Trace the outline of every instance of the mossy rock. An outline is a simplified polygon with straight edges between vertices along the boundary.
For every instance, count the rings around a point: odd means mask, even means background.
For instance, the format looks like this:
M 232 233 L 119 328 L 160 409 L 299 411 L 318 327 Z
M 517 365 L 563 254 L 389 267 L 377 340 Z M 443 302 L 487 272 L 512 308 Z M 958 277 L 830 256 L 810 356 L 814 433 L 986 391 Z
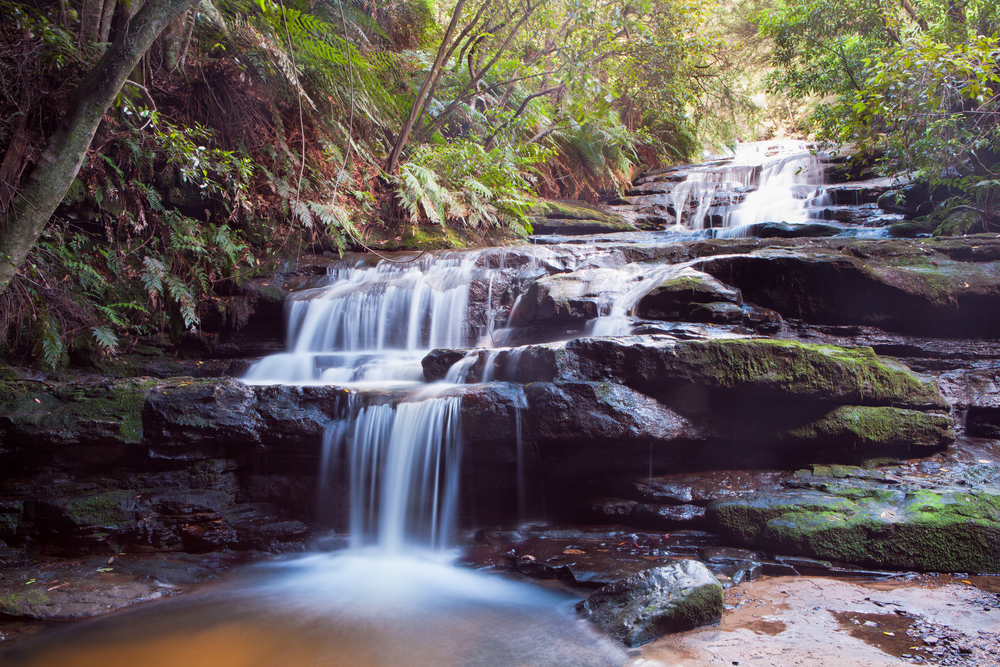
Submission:
M 928 221 L 915 221 L 905 220 L 890 225 L 886 227 L 886 235 L 892 238 L 916 238 L 919 236 L 931 236 L 938 227 L 935 223 Z
M 686 268 L 664 279 L 636 304 L 636 313 L 639 317 L 654 319 L 680 319 L 684 322 L 696 304 L 727 303 L 738 307 L 742 302 L 742 297 L 739 291 L 702 272 Z M 718 321 L 717 317 L 697 321 Z M 742 309 L 737 320 L 742 319 Z M 702 316 L 711 318 L 711 313 Z
M 637 228 L 625 221 L 621 216 L 605 212 L 584 202 L 539 200 L 529 212 L 533 234 L 540 235 L 558 234 L 563 235 L 579 235 L 633 231 Z
M 624 223 L 623 218 L 616 214 L 610 214 L 602 211 L 598 208 L 583 201 L 567 200 L 558 201 L 554 200 L 539 200 L 529 211 L 529 216 L 535 218 L 550 218 L 566 220 L 589 220 L 606 223 Z
M 879 356 L 869 347 L 847 348 L 779 340 L 742 338 L 676 342 L 645 337 L 634 337 L 628 340 L 581 339 L 567 343 L 566 350 L 578 357 L 580 373 L 591 379 L 616 379 L 644 391 L 658 392 L 672 386 L 698 385 L 725 392 L 829 402 L 848 405 L 883 406 L 946 410 L 948 406 L 935 385 L 921 380 L 904 366 Z
M 113 530 L 121 530 L 133 523 L 137 515 L 134 509 L 138 492 L 125 490 L 126 491 L 110 491 L 94 495 L 76 498 L 68 501 L 64 508 L 65 514 L 76 527 L 97 527 Z
M 717 501 L 710 504 L 706 515 L 712 527 L 737 544 L 772 550 L 780 553 L 841 561 L 880 568 L 957 572 L 1000 573 L 1000 492 L 996 489 L 936 489 L 889 492 L 878 496 L 849 497 L 843 489 L 836 494 L 792 490 L 771 494 Z
M 111 441 L 132 444 L 141 442 L 143 434 L 142 412 L 148 392 L 156 381 L 148 378 L 122 380 L 109 385 L 86 386 L 67 384 L 58 384 L 52 387 L 24 382 L 0 382 L 0 410 L 6 415 L 13 430 L 26 438 L 40 438 L 68 443 Z
M 915 455 L 921 448 L 942 449 L 956 438 L 946 415 L 889 407 L 843 406 L 837 408 L 818 420 L 779 434 L 778 439 L 799 442 L 828 442 L 839 441 L 869 455 L 873 452 L 898 452 L 910 450 Z
M 685 559 L 661 567 L 649 569 L 604 586 L 576 606 L 578 613 L 603 629 L 613 638 L 631 647 L 642 645 L 671 632 L 678 632 L 719 622 L 724 608 L 723 587 L 705 565 L 697 561 Z
M 10 593 L 0 596 L 0 615 L 15 617 L 38 617 L 41 607 L 51 604 L 51 598 L 39 590 L 32 590 Z

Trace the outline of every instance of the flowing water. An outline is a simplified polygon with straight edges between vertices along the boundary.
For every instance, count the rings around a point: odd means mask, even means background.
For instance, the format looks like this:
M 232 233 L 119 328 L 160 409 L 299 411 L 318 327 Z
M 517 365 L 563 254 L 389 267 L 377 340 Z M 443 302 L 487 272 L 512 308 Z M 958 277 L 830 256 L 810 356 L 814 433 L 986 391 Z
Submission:
M 260 361 L 249 370 L 245 381 L 258 384 L 339 384 L 352 391 L 337 406 L 342 416 L 328 424 L 323 438 L 320 480 L 320 516 L 342 486 L 349 487 L 350 549 L 279 560 L 247 569 L 225 585 L 107 616 L 25 644 L 5 656 L 8 664 L 26 667 L 107 667 L 112 664 L 151 667 L 609 667 L 626 664 L 626 654 L 572 614 L 571 600 L 543 589 L 453 566 L 449 542 L 454 533 L 461 452 L 460 411 L 464 365 L 458 363 L 444 384 L 425 386 L 419 360 L 433 347 L 461 348 L 474 336 L 467 317 L 470 277 L 476 253 L 424 257 L 421 262 L 339 265 L 332 268 L 324 285 L 295 294 L 288 303 L 288 351 Z
M 768 222 L 804 223 L 811 219 L 811 211 L 817 210 L 829 203 L 822 191 L 825 174 L 824 164 L 807 142 L 795 141 L 740 143 L 731 159 L 694 169 L 664 197 L 675 212 L 676 227 L 697 231 L 710 225 L 718 228 L 717 235 L 723 237 L 747 235 L 751 225 Z M 728 198 L 718 201 L 722 193 L 728 193 Z
M 13 665 L 37 667 L 100 667 L 141 664 L 145 667 L 355 667 L 514 667 L 599 667 L 626 664 L 626 654 L 573 616 L 569 600 L 542 589 L 452 566 L 449 545 L 455 532 L 462 451 L 460 411 L 466 384 L 478 372 L 482 382 L 515 381 L 522 348 L 492 348 L 504 339 L 493 297 L 495 272 L 485 278 L 486 306 L 478 327 L 469 322 L 470 287 L 480 252 L 423 255 L 414 261 L 334 264 L 322 284 L 293 294 L 287 304 L 288 349 L 254 364 L 243 379 L 250 384 L 339 385 L 348 390 L 323 436 L 318 498 L 320 521 L 338 515 L 337 503 L 347 503 L 350 548 L 336 553 L 316 553 L 259 565 L 214 588 L 111 615 L 25 644 L 5 657 Z M 717 190 L 757 188 L 737 207 L 722 211 L 730 235 L 760 220 L 804 221 L 823 175 L 814 158 L 802 149 L 776 156 L 743 147 L 724 168 L 694 172 L 669 195 L 678 213 L 694 202 L 688 228 L 704 228 Z M 686 268 L 680 265 L 636 268 L 624 292 L 608 302 L 603 315 L 588 324 L 588 335 L 629 334 L 631 309 L 661 280 Z M 490 351 L 474 350 L 452 366 L 443 382 L 425 385 L 421 361 L 431 349 L 475 347 L 479 342 Z M 517 513 L 522 521 L 528 516 L 527 459 L 517 409 Z M 518 301 L 513 303 L 503 329 L 514 328 Z M 503 270 L 504 255 L 494 252 L 489 261 Z M 541 247 L 528 263 L 547 261 Z

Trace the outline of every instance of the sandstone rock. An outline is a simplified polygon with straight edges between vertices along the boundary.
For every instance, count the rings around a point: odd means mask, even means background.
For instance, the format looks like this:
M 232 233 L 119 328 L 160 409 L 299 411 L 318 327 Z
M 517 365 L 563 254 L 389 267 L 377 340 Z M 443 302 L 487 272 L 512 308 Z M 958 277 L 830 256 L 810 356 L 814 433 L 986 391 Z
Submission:
M 996 548 L 1000 535 L 1000 491 L 990 488 L 967 489 L 949 488 L 897 490 L 881 490 L 847 485 L 827 492 L 789 489 L 778 493 L 758 494 L 742 498 L 715 501 L 709 505 L 707 517 L 710 524 L 732 543 L 790 554 L 884 568 L 935 571 L 1000 573 L 1000 553 Z
M 663 280 L 638 301 L 635 311 L 638 316 L 653 319 L 684 319 L 696 304 L 711 304 L 721 302 L 737 305 L 742 304 L 742 298 L 738 290 L 733 289 L 707 274 L 691 269 L 684 269 Z
M 635 227 L 616 214 L 606 212 L 584 202 L 543 200 L 534 205 L 529 215 L 534 235 L 556 234 L 567 235 L 581 235 L 599 233 L 627 231 L 635 231 Z
M 577 612 L 606 631 L 614 638 L 629 646 L 638 646 L 654 640 L 667 633 L 676 632 L 719 622 L 723 608 L 723 589 L 713 574 L 701 563 L 691 560 L 683 560 L 631 576 L 602 588 L 577 605 Z
M 971 335 L 996 336 L 1000 331 L 1000 319 L 993 316 L 1000 308 L 1000 266 L 995 259 L 972 261 L 951 252 L 958 249 L 943 242 L 889 241 L 849 242 L 837 250 L 824 245 L 802 246 L 794 249 L 771 246 L 744 254 L 705 258 L 695 263 L 695 267 L 740 290 L 745 300 L 777 311 L 785 318 L 797 318 L 811 324 L 868 325 L 905 333 L 954 336 Z M 983 239 L 984 248 L 964 246 L 963 253 L 978 252 L 988 256 L 995 250 L 993 242 Z
M 653 395 L 659 395 L 673 387 L 696 385 L 716 390 L 786 398 L 797 398 L 842 404 L 909 407 L 928 409 L 947 409 L 947 404 L 933 384 L 922 381 L 900 364 L 878 356 L 869 348 L 843 348 L 774 340 L 737 338 L 678 342 L 664 337 L 635 336 L 625 339 L 582 338 L 566 343 L 566 355 L 572 355 L 574 363 L 563 361 L 564 367 L 576 367 L 580 376 L 592 380 L 614 380 Z

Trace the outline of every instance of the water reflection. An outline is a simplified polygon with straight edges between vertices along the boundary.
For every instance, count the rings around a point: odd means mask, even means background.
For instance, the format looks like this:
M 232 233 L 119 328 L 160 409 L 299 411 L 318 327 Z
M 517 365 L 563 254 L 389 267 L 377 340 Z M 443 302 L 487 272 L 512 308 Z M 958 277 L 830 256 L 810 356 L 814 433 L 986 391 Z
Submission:
M 622 650 L 573 616 L 569 601 L 543 589 L 455 567 L 427 554 L 402 556 L 364 549 L 331 554 L 319 554 L 253 567 L 235 580 L 210 590 L 153 603 L 38 636 L 0 655 L 0 663 L 14 667 L 575 667 L 612 667 L 628 662 Z

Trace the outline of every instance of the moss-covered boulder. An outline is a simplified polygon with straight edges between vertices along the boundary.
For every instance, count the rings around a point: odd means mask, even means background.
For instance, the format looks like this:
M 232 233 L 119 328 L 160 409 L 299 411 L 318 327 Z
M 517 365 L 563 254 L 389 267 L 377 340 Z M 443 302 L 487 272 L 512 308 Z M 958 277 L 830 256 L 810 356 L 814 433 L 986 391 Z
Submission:
M 529 213 L 533 233 L 537 235 L 557 234 L 562 235 L 580 235 L 627 231 L 636 231 L 635 227 L 627 222 L 618 214 L 606 211 L 582 201 L 567 201 L 541 200 L 534 205 Z
M 564 362 L 563 367 L 588 379 L 616 380 L 648 393 L 657 394 L 680 386 L 693 385 L 734 393 L 866 406 L 892 406 L 922 409 L 947 409 L 947 405 L 934 383 L 922 381 L 903 365 L 877 355 L 871 348 L 846 348 L 769 339 L 731 338 L 701 341 L 676 341 L 668 337 L 634 336 L 627 339 L 577 339 L 566 344 L 566 354 L 572 356 L 572 363 Z
M 765 549 L 780 553 L 835 560 L 882 568 L 930 571 L 1000 573 L 1000 490 L 993 488 L 966 489 L 958 488 L 921 489 L 865 488 L 846 485 L 825 491 L 788 489 L 784 491 L 716 501 L 709 505 L 706 517 L 712 527 L 733 543 Z
M 681 560 L 669 565 L 652 569 L 630 576 L 601 588 L 576 606 L 578 613 L 606 631 L 612 637 L 630 647 L 638 646 L 652 641 L 668 633 L 682 631 L 719 622 L 723 609 L 723 587 L 703 563 L 692 560 Z
M 32 381 L 8 380 L 0 383 L 0 431 L 10 434 L 7 438 L 15 437 L 26 440 L 43 440 L 67 445 L 80 444 L 136 444 L 142 440 L 143 432 L 142 414 L 146 399 L 156 381 L 147 377 L 107 382 L 60 384 L 49 384 Z
M 738 307 L 743 302 L 739 291 L 728 286 L 711 276 L 702 272 L 687 268 L 665 278 L 637 302 L 635 309 L 636 314 L 644 318 L 670 320 L 686 320 L 698 306 L 716 303 L 727 303 Z M 741 319 L 742 310 L 738 309 Z
M 1000 266 L 996 258 L 997 238 L 985 238 L 959 244 L 945 240 L 854 240 L 831 246 L 832 241 L 818 240 L 808 245 L 784 246 L 777 240 L 751 252 L 710 257 L 697 261 L 695 267 L 740 290 L 745 300 L 776 311 L 786 318 L 796 318 L 811 324 L 866 325 L 903 333 L 950 336 L 1000 334 Z

